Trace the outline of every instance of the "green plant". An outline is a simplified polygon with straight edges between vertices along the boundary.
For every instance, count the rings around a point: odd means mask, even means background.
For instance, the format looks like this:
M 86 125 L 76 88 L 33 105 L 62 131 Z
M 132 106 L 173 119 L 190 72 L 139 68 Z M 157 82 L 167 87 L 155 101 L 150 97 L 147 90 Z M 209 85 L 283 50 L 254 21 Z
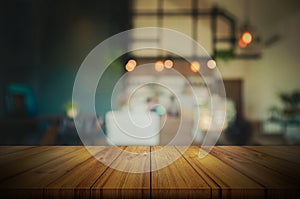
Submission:
M 296 115 L 300 113 L 300 91 L 294 91 L 290 93 L 281 93 L 280 92 L 279 97 L 284 106 L 282 113 L 287 116 L 292 116 Z
M 234 52 L 231 50 L 217 50 L 216 53 L 216 59 L 220 59 L 226 61 L 228 61 L 234 58 Z

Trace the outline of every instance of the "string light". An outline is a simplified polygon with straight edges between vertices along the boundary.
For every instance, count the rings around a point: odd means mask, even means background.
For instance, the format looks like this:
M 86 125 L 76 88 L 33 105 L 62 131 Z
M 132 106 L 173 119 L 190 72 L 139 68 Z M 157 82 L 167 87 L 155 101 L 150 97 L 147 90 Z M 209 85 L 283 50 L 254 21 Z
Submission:
M 126 64 L 126 66 L 125 67 L 128 72 L 133 71 L 134 70 L 134 66 L 133 68 L 130 64 Z
M 167 59 L 166 61 L 165 59 L 164 66 L 169 69 L 173 67 L 173 61 L 169 59 Z
M 191 71 L 194 72 L 199 72 L 200 70 L 200 63 L 197 61 L 193 61 L 190 66 Z
M 128 65 L 129 63 L 132 67 L 136 67 L 137 63 L 135 60 L 132 59 L 128 61 Z
M 155 69 L 158 73 L 159 72 L 163 71 L 164 67 L 164 63 L 161 61 L 157 61 L 155 64 Z
M 251 33 L 246 31 L 246 32 L 243 33 L 241 38 L 244 43 L 248 45 L 249 44 L 252 42 L 252 34 Z
M 133 71 L 135 68 L 137 64 L 138 63 L 134 60 L 132 59 L 128 61 L 125 67 L 128 72 Z
M 246 42 L 245 44 L 244 41 L 241 39 L 239 39 L 239 46 L 242 48 L 246 48 L 247 46 Z
M 216 62 L 213 60 L 209 60 L 207 63 L 208 68 L 213 69 L 216 67 Z
M 239 43 L 238 43 L 241 49 L 242 48 L 246 48 L 251 42 L 252 44 L 253 38 L 253 37 L 251 33 L 247 31 L 243 32 L 243 33 L 240 39 L 239 38 Z

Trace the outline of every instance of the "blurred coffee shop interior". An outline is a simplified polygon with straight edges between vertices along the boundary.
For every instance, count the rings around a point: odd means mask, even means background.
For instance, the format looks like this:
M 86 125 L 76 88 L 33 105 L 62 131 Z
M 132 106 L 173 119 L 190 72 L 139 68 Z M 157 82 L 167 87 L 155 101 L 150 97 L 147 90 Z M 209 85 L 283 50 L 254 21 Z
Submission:
M 184 0 L 124 0 L 120 1 L 102 0 L 63 0 L 7 0 L 0 3 L 0 29 L 1 51 L 0 86 L 0 145 L 81 145 L 82 142 L 77 133 L 73 119 L 79 118 L 79 128 L 88 136 L 92 136 L 94 145 L 106 143 L 106 136 L 116 139 L 116 143 L 131 145 L 165 145 L 175 136 L 181 119 L 185 117 L 185 122 L 181 126 L 188 136 L 195 136 L 194 145 L 200 144 L 211 122 L 210 101 L 213 94 L 208 92 L 207 84 L 199 73 L 208 74 L 213 70 L 219 69 L 226 91 L 226 96 L 219 96 L 220 100 L 226 103 L 226 121 L 217 145 L 298 145 L 300 140 L 300 67 L 298 58 L 300 50 L 300 1 L 296 0 Z M 149 49 L 129 52 L 114 60 L 105 71 L 98 85 L 95 96 L 95 109 L 98 117 L 81 112 L 80 104 L 72 103 L 72 91 L 77 72 L 83 61 L 90 51 L 100 43 L 111 36 L 126 30 L 143 27 L 156 27 L 173 29 L 187 35 L 203 46 L 211 58 L 205 61 L 188 63 L 182 56 L 192 58 L 195 54 L 192 42 L 189 49 L 184 49 L 180 56 L 166 51 Z M 114 126 L 110 112 L 114 111 L 116 116 L 122 119 L 122 114 L 129 108 L 141 119 L 150 111 L 159 119 L 151 122 L 154 130 L 160 129 L 158 135 L 148 143 L 140 143 L 121 136 L 122 131 Z M 146 43 L 159 43 L 163 46 L 164 36 L 159 30 L 156 34 L 134 34 L 129 36 L 130 45 L 142 46 Z M 116 99 L 111 97 L 115 85 L 124 74 L 128 74 L 117 91 Z M 155 81 L 166 82 L 171 88 L 153 84 L 137 87 L 145 81 Z M 190 105 L 191 91 L 187 86 L 187 82 L 194 88 L 197 103 Z M 150 64 L 149 70 L 134 73 L 141 64 Z M 177 70 L 186 79 L 171 74 L 170 68 Z M 138 88 L 131 97 L 131 102 L 126 104 L 128 95 L 134 88 Z M 199 107 L 198 115 L 193 111 L 195 106 Z M 115 105 L 112 111 L 111 99 Z M 170 91 L 176 90 L 176 95 Z

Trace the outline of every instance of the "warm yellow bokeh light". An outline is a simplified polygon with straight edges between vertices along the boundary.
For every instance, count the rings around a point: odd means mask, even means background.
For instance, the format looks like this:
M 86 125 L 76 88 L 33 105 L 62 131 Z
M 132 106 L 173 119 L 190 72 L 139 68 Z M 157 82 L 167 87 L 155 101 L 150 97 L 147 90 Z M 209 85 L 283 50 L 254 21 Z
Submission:
M 173 61 L 169 59 L 167 59 L 166 61 L 165 59 L 164 66 L 169 69 L 173 67 Z
M 241 35 L 243 36 L 241 37 L 243 42 L 246 44 L 250 44 L 252 41 L 252 34 L 249 32 L 245 32 Z
M 132 59 L 128 61 L 125 67 L 128 72 L 133 71 L 135 68 L 137 64 L 138 63 L 134 60 Z
M 239 43 L 240 48 L 246 48 L 247 46 L 247 44 L 243 42 L 242 38 L 241 40 L 240 38 Z
M 75 118 L 77 116 L 78 112 L 77 108 L 73 107 L 72 107 L 68 109 L 67 112 L 67 116 L 70 118 Z
M 127 65 L 129 65 L 134 68 L 135 66 L 136 68 L 137 62 L 134 60 L 132 59 L 128 61 Z
M 127 63 L 125 67 L 128 72 L 133 71 L 135 67 L 131 64 Z
M 200 70 L 200 63 L 196 61 L 193 61 L 190 66 L 191 71 L 194 72 L 199 72 Z
M 208 68 L 213 69 L 216 67 L 216 62 L 213 60 L 209 60 L 207 63 Z
M 155 64 L 155 69 L 158 73 L 159 72 L 163 71 L 164 67 L 164 63 L 161 61 L 157 61 Z

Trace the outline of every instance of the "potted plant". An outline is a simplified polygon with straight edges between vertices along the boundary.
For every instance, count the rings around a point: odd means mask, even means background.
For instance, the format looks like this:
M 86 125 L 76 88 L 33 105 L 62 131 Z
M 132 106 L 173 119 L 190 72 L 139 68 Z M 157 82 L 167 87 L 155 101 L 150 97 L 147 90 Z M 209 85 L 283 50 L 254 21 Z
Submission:
M 300 91 L 294 91 L 290 93 L 283 93 L 279 94 L 279 97 L 284 106 L 283 107 L 282 111 L 281 111 L 286 124 L 286 130 L 285 137 L 288 143 L 291 144 L 295 144 L 300 143 Z

